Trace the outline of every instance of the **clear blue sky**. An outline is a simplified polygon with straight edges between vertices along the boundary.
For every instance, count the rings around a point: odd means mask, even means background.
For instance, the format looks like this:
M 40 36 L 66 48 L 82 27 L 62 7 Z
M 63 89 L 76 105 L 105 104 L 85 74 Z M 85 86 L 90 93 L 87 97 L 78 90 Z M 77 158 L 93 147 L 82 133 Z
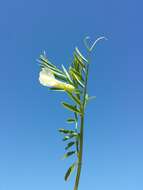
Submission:
M 58 127 L 66 127 L 65 118 L 71 114 L 65 111 L 60 105 L 60 101 L 66 98 L 64 94 L 51 93 L 39 84 L 38 79 L 39 68 L 35 60 L 44 49 L 47 52 L 49 59 L 58 66 L 62 64 L 66 65 L 70 64 L 72 57 L 73 50 L 76 45 L 81 49 L 83 49 L 82 39 L 89 34 L 93 40 L 100 35 L 105 35 L 109 40 L 99 44 L 92 58 L 92 62 L 90 73 L 89 91 L 91 95 L 96 95 L 97 99 L 88 105 L 85 133 L 84 160 L 83 171 L 79 190 L 142 190 L 143 186 L 142 182 L 143 176 L 143 109 L 143 71 L 143 55 L 142 51 L 143 47 L 143 40 L 142 36 L 143 32 L 142 21 L 142 5 L 141 1 L 90 0 L 69 1 L 43 0 L 32 1 L 24 0 L 16 0 L 10 1 L 6 0 L 0 2 L 0 90 L 0 190 L 73 190 L 73 186 L 74 174 L 69 183 L 65 183 L 63 179 L 64 173 L 72 160 L 62 161 L 61 158 L 64 152 L 64 145 L 57 131 Z

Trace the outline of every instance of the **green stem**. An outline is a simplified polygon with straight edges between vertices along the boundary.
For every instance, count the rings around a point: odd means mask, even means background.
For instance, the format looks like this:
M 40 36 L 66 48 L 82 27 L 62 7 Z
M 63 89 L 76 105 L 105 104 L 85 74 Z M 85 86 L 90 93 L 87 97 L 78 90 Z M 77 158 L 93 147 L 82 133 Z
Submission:
M 81 122 L 80 137 L 80 147 L 78 159 L 78 165 L 76 179 L 75 183 L 74 190 L 78 190 L 79 183 L 81 171 L 82 165 L 82 161 L 83 147 L 83 139 L 84 129 L 83 131 L 84 127 L 84 116 L 81 116 Z
M 83 149 L 83 145 L 84 129 L 84 124 L 85 108 L 86 97 L 87 89 L 88 74 L 89 68 L 89 61 L 90 61 L 88 58 L 88 62 L 86 67 L 86 71 L 85 86 L 83 94 L 83 99 L 81 107 L 82 112 L 80 118 L 81 123 L 80 124 L 80 132 L 79 147 L 78 163 L 77 173 L 74 187 L 74 190 L 78 190 L 78 189 L 80 178 L 82 166 Z M 90 52 L 89 53 L 90 55 Z

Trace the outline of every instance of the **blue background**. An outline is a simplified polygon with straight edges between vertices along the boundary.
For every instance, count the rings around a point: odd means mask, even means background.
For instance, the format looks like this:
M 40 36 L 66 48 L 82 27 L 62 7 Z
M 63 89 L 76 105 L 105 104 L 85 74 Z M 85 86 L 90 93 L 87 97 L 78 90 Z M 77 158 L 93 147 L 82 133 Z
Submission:
M 143 190 L 142 180 L 143 176 L 143 153 L 142 149 L 143 145 L 143 119 L 142 115 L 143 109 L 143 103 L 142 99 L 143 95 L 143 76 L 142 72 L 143 68 L 143 59 L 142 48 L 143 40 L 142 35 L 143 31 L 142 22 L 142 5 L 141 1 L 123 0 L 119 1 L 107 0 L 69 1 L 43 0 L 39 1 L 17 0 L 10 1 L 4 0 L 0 4 L 0 90 L 0 190 L 73 190 L 74 174 L 68 183 L 64 182 L 63 177 L 66 170 L 71 163 L 71 160 L 61 161 L 61 158 L 64 153 L 64 144 L 61 140 L 61 136 L 57 131 L 58 127 L 66 127 L 65 119 L 71 114 L 60 106 L 60 101 L 68 97 L 64 94 L 60 94 L 53 92 L 50 93 L 47 88 L 41 86 L 38 81 L 39 67 L 35 60 L 44 49 L 47 52 L 49 59 L 58 66 L 62 64 L 69 65 L 72 59 L 73 50 L 76 45 L 84 52 L 84 47 L 82 41 L 86 35 L 90 35 L 93 40 L 100 36 L 105 35 L 110 40 L 99 43 L 92 56 L 92 64 L 90 70 L 89 91 L 91 95 L 96 95 L 97 99 L 88 105 L 86 118 L 83 171 L 80 183 L 80 190 Z

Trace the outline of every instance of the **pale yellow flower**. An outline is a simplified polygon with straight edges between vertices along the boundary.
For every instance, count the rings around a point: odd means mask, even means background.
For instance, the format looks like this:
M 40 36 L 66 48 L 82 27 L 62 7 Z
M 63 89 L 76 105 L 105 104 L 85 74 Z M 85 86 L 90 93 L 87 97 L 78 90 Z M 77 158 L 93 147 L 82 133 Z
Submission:
M 57 88 L 67 91 L 73 92 L 75 89 L 73 85 L 57 80 L 51 70 L 50 70 L 46 68 L 42 68 L 42 71 L 40 71 L 39 78 L 40 83 L 44 86 Z

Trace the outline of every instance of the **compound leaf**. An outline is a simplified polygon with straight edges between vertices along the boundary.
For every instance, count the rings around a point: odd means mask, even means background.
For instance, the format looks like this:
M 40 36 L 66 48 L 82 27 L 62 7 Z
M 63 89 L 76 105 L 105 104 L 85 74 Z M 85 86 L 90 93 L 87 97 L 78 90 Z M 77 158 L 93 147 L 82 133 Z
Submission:
M 63 158 L 64 158 L 64 159 L 69 157 L 70 156 L 71 156 L 77 152 L 75 151 L 70 151 L 66 153 Z
M 71 118 L 68 118 L 67 121 L 69 123 L 75 123 L 76 122 L 75 119 Z
M 62 102 L 62 105 L 69 110 L 73 112 L 75 112 L 79 114 L 81 113 L 79 109 L 76 108 L 76 107 L 64 102 Z
M 75 163 L 71 165 L 67 171 L 65 175 L 65 181 L 67 181 L 74 170 L 76 165 Z
M 69 142 L 65 148 L 65 150 L 67 150 L 75 144 L 75 142 L 73 141 L 71 142 Z
M 80 58 L 86 62 L 89 62 L 87 60 L 82 54 L 77 47 L 75 49 L 77 54 L 78 54 Z

